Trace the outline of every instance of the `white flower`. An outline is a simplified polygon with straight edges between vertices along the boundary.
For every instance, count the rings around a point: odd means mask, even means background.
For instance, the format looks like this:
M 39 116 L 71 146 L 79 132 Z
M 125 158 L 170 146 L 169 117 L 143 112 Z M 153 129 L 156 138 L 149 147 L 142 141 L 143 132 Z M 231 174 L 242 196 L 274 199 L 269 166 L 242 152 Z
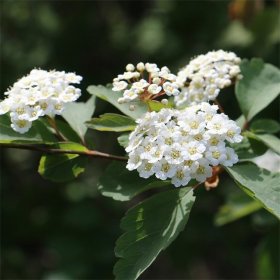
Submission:
M 124 103 L 134 101 L 137 99 L 144 101 L 151 99 L 155 99 L 165 94 L 169 96 L 174 96 L 179 94 L 180 92 L 178 85 L 176 82 L 177 76 L 171 73 L 167 67 L 162 67 L 160 70 L 157 65 L 153 63 L 143 63 L 141 62 L 136 65 L 136 70 L 133 65 L 129 64 L 127 65 L 126 70 L 129 71 L 119 75 L 113 79 L 113 84 L 112 91 L 119 91 L 123 92 L 123 96 L 118 99 L 118 103 Z M 132 89 L 135 95 L 130 93 Z M 127 95 L 132 95 L 133 97 L 132 99 Z M 134 91 L 135 88 L 138 91 Z
M 227 143 L 238 143 L 242 137 L 239 130 L 234 121 L 229 120 L 226 115 L 217 113 L 217 106 L 204 103 L 186 108 L 185 110 L 163 109 L 157 113 L 155 112 L 146 113 L 142 118 L 136 121 L 137 125 L 135 129 L 129 136 L 129 144 L 126 150 L 129 156 L 127 167 L 130 170 L 137 169 L 141 177 L 147 178 L 154 175 L 161 180 L 171 179 L 172 184 L 176 186 L 186 185 L 192 179 L 202 182 L 212 176 L 212 167 L 221 164 L 227 166 L 231 166 L 238 161 L 238 159 L 233 149 L 226 147 Z M 227 135 L 228 131 L 234 131 L 234 135 Z
M 118 81 L 113 83 L 113 89 L 111 90 L 115 91 L 119 91 L 123 90 L 127 88 L 128 83 L 124 81 Z
M 179 85 L 181 89 L 181 94 L 175 97 L 174 101 L 177 107 L 182 107 L 211 100 L 215 100 L 220 92 L 220 90 L 231 85 L 234 80 L 240 78 L 240 69 L 239 65 L 241 61 L 234 53 L 220 50 L 209 52 L 204 55 L 200 55 L 192 60 L 191 59 L 190 63 L 178 72 L 176 81 Z
M 157 94 L 161 91 L 162 87 L 157 85 L 158 84 L 151 84 L 148 88 L 148 92 L 150 92 L 152 94 Z
M 83 77 L 77 75 L 74 73 L 66 73 L 63 71 L 48 71 L 37 69 L 33 69 L 30 74 L 14 83 L 14 85 L 4 94 L 8 97 L 0 102 L 0 115 L 10 112 L 11 121 L 12 121 L 11 127 L 16 131 L 23 133 L 27 132 L 30 128 L 33 121 L 37 120 L 40 116 L 48 115 L 53 116 L 62 112 L 66 103 L 75 101 L 81 96 L 81 90 L 71 85 L 72 84 L 79 84 Z

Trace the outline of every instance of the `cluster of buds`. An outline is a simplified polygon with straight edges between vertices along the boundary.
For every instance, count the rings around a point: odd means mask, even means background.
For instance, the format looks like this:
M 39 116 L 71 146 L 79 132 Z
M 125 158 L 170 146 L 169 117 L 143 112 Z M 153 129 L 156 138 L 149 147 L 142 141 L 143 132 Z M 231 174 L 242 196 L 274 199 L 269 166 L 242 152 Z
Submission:
M 4 100 L 0 102 L 0 115 L 10 112 L 11 122 L 11 127 L 16 131 L 20 133 L 25 133 L 31 128 L 32 122 L 45 115 L 52 117 L 57 114 L 61 114 L 66 103 L 72 102 L 78 99 L 81 94 L 80 89 L 74 87 L 70 84 L 78 84 L 82 79 L 82 77 L 75 74 L 56 71 L 49 71 L 34 69 L 26 76 L 17 81 L 5 94 L 7 96 Z
M 231 85 L 233 81 L 241 77 L 239 65 L 241 61 L 233 52 L 226 52 L 222 50 L 209 52 L 204 55 L 200 55 L 194 59 L 185 67 L 178 72 L 177 77 L 177 82 L 182 90 L 181 94 L 175 97 L 174 101 L 177 107 L 181 108 L 190 105 L 206 102 L 210 100 L 215 100 L 218 95 L 220 90 Z
M 175 96 L 179 94 L 178 84 L 176 82 L 177 76 L 171 73 L 167 67 L 158 68 L 157 64 L 147 63 L 145 64 L 141 62 L 135 66 L 132 64 L 128 64 L 126 67 L 126 71 L 113 80 L 113 91 L 118 91 L 123 92 L 123 96 L 117 100 L 120 103 L 125 103 L 134 101 L 139 100 L 143 101 L 152 100 L 164 95 L 171 96 Z
M 212 167 L 219 165 L 231 166 L 237 162 L 238 158 L 233 149 L 228 147 L 228 143 L 237 143 L 242 141 L 241 131 L 234 121 L 230 120 L 226 115 L 217 113 L 218 107 L 207 103 L 202 103 L 187 108 L 183 110 L 167 109 L 163 109 L 159 112 L 149 112 L 142 118 L 137 120 L 138 125 L 134 131 L 129 135 L 129 144 L 126 150 L 129 154 L 127 169 L 132 170 L 137 169 L 141 177 L 147 178 L 153 175 L 162 180 L 171 179 L 172 184 L 177 187 L 187 185 L 191 179 L 195 179 L 199 182 L 203 182 L 212 176 Z

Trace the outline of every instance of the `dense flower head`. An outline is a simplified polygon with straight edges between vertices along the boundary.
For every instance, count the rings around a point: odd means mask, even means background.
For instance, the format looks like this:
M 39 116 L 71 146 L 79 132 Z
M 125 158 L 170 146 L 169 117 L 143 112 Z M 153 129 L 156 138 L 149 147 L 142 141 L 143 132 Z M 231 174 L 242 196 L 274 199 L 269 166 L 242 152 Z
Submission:
M 73 73 L 66 73 L 63 71 L 47 71 L 38 69 L 34 69 L 26 76 L 17 81 L 5 94 L 7 96 L 4 100 L 0 102 L 0 115 L 10 112 L 11 122 L 11 127 L 16 131 L 20 133 L 25 133 L 30 129 L 32 122 L 42 116 L 47 115 L 52 117 L 57 114 L 61 114 L 66 103 L 72 102 L 78 99 L 81 94 L 81 90 L 71 85 L 72 84 L 78 84 L 83 78 Z
M 212 167 L 218 165 L 231 166 L 237 162 L 238 158 L 233 149 L 227 146 L 228 143 L 237 143 L 242 141 L 241 131 L 234 121 L 230 120 L 227 115 L 217 113 L 218 107 L 204 102 L 203 103 L 189 107 L 183 110 L 167 109 L 163 109 L 159 112 L 149 112 L 145 114 L 143 118 L 137 120 L 138 125 L 134 131 L 129 135 L 129 144 L 126 149 L 129 155 L 127 169 L 132 170 L 137 169 L 141 177 L 147 178 L 153 175 L 162 180 L 171 179 L 172 184 L 176 186 L 187 185 L 191 179 L 195 179 L 199 182 L 203 182 L 208 178 L 212 176 Z
M 179 94 L 178 84 L 176 82 L 177 77 L 173 74 L 170 71 L 166 66 L 159 68 L 156 64 L 150 63 L 143 64 L 145 63 L 140 62 L 135 66 L 132 64 L 128 64 L 126 67 L 126 72 L 117 76 L 113 81 L 113 91 L 119 91 L 123 92 L 123 96 L 117 100 L 120 103 L 125 103 L 135 101 L 139 99 L 145 101 L 150 99 L 154 99 L 165 94 L 169 96 L 175 96 Z
M 216 99 L 221 89 L 230 86 L 235 79 L 241 78 L 239 65 L 241 61 L 233 52 L 226 52 L 222 50 L 217 51 L 211 51 L 204 55 L 200 55 L 195 58 L 185 67 L 178 72 L 177 82 L 182 90 L 181 94 L 175 97 L 175 103 L 177 107 L 182 107 Z

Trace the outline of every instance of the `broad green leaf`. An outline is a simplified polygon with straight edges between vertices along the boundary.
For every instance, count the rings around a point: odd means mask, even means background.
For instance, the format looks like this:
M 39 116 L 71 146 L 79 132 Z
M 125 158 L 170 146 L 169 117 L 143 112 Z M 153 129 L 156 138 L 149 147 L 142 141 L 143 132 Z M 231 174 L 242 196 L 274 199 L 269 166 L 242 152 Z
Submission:
M 41 176 L 52 181 L 58 182 L 62 182 L 72 180 L 76 178 L 80 173 L 84 172 L 87 160 L 87 156 L 81 156 L 77 154 L 48 154 L 42 156 L 40 160 L 38 172 L 39 172 Z M 85 147 L 79 144 L 75 143 L 59 143 L 55 148 L 66 150 L 82 151 L 86 151 Z
M 67 122 L 62 119 L 57 119 L 56 122 L 56 124 L 61 134 L 67 139 L 72 142 L 79 143 L 81 140 L 80 136 L 78 135 L 76 131 L 75 132 L 71 126 L 70 126 L 68 122 Z
M 126 163 L 120 162 L 112 162 L 105 171 L 102 175 L 100 179 L 98 184 L 98 188 L 102 195 L 113 198 L 114 200 L 125 201 L 129 200 L 140 193 L 152 188 L 160 187 L 166 185 L 170 185 L 170 181 L 161 181 L 154 178 L 150 178 L 146 179 L 139 177 L 138 171 L 130 171 L 126 169 Z
M 279 154 L 280 154 L 280 139 L 275 136 L 271 134 L 257 134 L 256 136 L 258 140 L 260 140 L 262 142 L 274 151 Z
M 133 280 L 138 278 L 151 264 L 155 260 L 159 253 L 170 245 L 184 228 L 188 220 L 191 209 L 195 200 L 192 189 L 188 188 L 181 188 L 179 189 L 174 189 L 157 194 L 146 200 L 140 203 L 128 211 L 121 222 L 121 227 L 125 232 L 117 241 L 115 251 L 117 257 L 121 258 L 116 264 L 114 268 L 114 273 L 117 280 Z
M 246 120 L 245 118 L 244 115 L 240 115 L 238 119 L 235 120 L 236 124 L 241 128 L 243 128 L 244 124 L 245 126 Z
M 246 118 L 247 120 L 251 120 L 254 116 L 270 104 L 280 93 L 280 70 L 274 66 L 270 64 L 265 63 L 260 59 L 253 58 L 251 61 L 245 60 L 241 63 L 241 72 L 243 77 L 236 85 L 236 96 L 238 100 L 241 110 Z
M 251 123 L 250 129 L 255 133 L 276 133 L 280 131 L 280 125 L 277 121 L 270 119 L 259 119 Z
M 106 87 L 101 85 L 97 86 L 92 85 L 87 88 L 88 92 L 110 103 L 117 108 L 126 115 L 130 116 L 131 118 L 136 119 L 143 116 L 147 111 L 148 109 L 146 105 L 142 102 L 132 102 L 129 104 L 119 104 L 117 100 L 122 96 L 122 92 L 116 92 Z M 133 111 L 130 110 L 130 106 L 132 103 L 135 107 Z
M 280 139 L 275 136 L 271 134 L 256 134 L 250 131 L 246 131 L 246 137 L 247 135 L 250 139 L 254 139 L 261 142 L 265 145 L 270 148 L 277 153 L 280 154 Z
M 239 193 L 233 193 L 229 195 L 228 195 L 226 203 L 218 210 L 218 212 L 215 217 L 215 223 L 217 226 L 221 226 L 239 219 L 248 215 L 262 208 L 262 204 L 258 201 L 252 199 L 248 196 L 241 192 L 241 193 L 237 192 Z
M 272 173 L 265 169 L 260 168 L 254 164 L 249 162 L 238 164 L 232 167 L 227 167 L 226 169 L 231 176 L 240 187 L 249 195 L 255 199 L 261 202 L 264 207 L 273 214 L 280 219 L 280 173 Z
M 129 138 L 129 134 L 126 133 L 121 135 L 117 138 L 119 144 L 121 144 L 119 145 L 125 148 L 128 146 Z
M 73 129 L 73 130 L 77 132 L 81 139 L 84 139 L 87 129 L 85 122 L 91 119 L 95 109 L 95 96 L 92 96 L 86 103 L 80 102 L 75 102 L 66 104 L 65 108 L 62 114 L 63 117 L 69 124 Z
M 169 103 L 166 105 L 160 102 L 161 101 L 150 100 L 147 102 L 149 107 L 151 111 L 154 111 L 159 112 L 161 109 L 166 108 L 172 108 L 171 104 Z
M 89 121 L 86 123 L 89 128 L 95 129 L 101 131 L 113 131 L 118 132 L 131 131 L 135 129 L 136 124 L 134 120 L 129 117 L 122 115 L 111 113 L 107 113 L 102 115 L 98 118 L 94 118 Z
M 55 142 L 57 141 L 50 131 L 46 128 L 44 124 L 38 120 L 34 122 L 30 130 L 27 132 L 23 134 L 17 132 L 12 129 L 10 125 L 11 125 L 10 119 L 8 115 L 1 115 L 0 118 L 0 143 L 19 143 L 17 144 L 24 143 L 46 143 Z
M 246 161 L 251 159 L 262 155 L 267 151 L 267 147 L 263 144 L 258 141 L 258 140 L 246 137 L 246 135 L 245 134 L 241 143 L 237 143 L 231 144 L 231 146 L 235 151 L 237 154 L 240 161 Z

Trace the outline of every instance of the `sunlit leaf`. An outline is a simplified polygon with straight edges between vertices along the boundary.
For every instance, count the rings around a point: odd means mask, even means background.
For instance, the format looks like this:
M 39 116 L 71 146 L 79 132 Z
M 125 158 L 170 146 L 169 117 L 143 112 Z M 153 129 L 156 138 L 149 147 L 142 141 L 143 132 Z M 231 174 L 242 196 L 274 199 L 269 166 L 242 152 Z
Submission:
M 130 134 L 126 133 L 121 135 L 117 138 L 119 144 L 121 144 L 119 145 L 125 148 L 128 146 L 129 139 L 129 135 Z
M 180 189 L 174 189 L 157 194 L 146 200 L 140 203 L 128 211 L 121 222 L 121 227 L 125 232 L 117 241 L 115 250 L 116 256 L 120 258 L 113 269 L 117 280 L 127 279 L 132 280 L 137 279 L 151 264 L 162 250 L 168 247 L 170 244 L 184 228 L 188 220 L 191 209 L 195 200 L 192 189 L 188 188 L 182 188 Z
M 280 173 L 272 173 L 265 169 L 260 168 L 254 164 L 249 162 L 237 164 L 232 167 L 227 167 L 226 169 L 238 185 L 249 195 L 255 199 L 261 202 L 264 207 L 273 214 L 280 219 Z
M 67 121 L 74 131 L 76 131 L 82 140 L 87 130 L 87 127 L 85 123 L 86 121 L 90 120 L 94 112 L 95 108 L 95 96 L 92 96 L 86 103 L 80 102 L 75 102 L 66 104 L 65 108 L 62 114 L 63 118 Z
M 111 113 L 107 113 L 102 115 L 98 118 L 94 118 L 89 121 L 86 123 L 89 128 L 95 129 L 101 131 L 108 131 L 121 132 L 134 130 L 136 125 L 134 120 L 129 117 L 122 115 Z
M 250 129 L 255 133 L 276 133 L 280 131 L 280 125 L 277 121 L 270 119 L 259 119 L 251 123 Z
M 131 117 L 134 119 L 136 119 L 140 117 L 145 113 L 146 113 L 148 108 L 147 107 L 144 103 L 138 102 L 130 102 L 128 105 L 127 103 L 123 104 L 119 104 L 117 100 L 121 97 L 122 97 L 122 93 L 113 91 L 111 89 L 101 85 L 97 86 L 92 85 L 87 88 L 88 92 L 110 103 L 117 108 L 126 115 Z M 130 110 L 130 105 L 133 104 L 134 106 L 134 110 Z
M 70 154 L 64 153 L 66 154 L 47 154 L 42 156 L 40 160 L 38 171 L 42 177 L 49 180 L 57 182 L 62 182 L 72 180 L 74 179 L 85 170 L 85 166 L 87 162 L 87 157 L 83 155 L 81 156 L 77 154 Z M 59 143 L 56 147 L 56 149 L 70 150 L 79 151 L 86 151 L 85 147 L 76 143 Z
M 241 64 L 241 72 L 243 77 L 236 85 L 236 96 L 239 102 L 240 108 L 247 120 L 251 119 L 258 113 L 270 104 L 280 93 L 280 70 L 274 66 L 270 64 L 266 64 L 260 59 L 255 58 L 250 61 L 244 60 Z

